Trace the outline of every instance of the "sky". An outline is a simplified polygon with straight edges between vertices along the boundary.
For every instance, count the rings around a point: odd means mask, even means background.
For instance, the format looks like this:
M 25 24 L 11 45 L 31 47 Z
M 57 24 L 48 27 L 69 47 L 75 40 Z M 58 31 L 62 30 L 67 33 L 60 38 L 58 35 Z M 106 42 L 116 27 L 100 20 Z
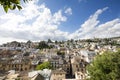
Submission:
M 13 41 L 20 41 L 20 42 L 29 40 L 34 41 L 46 40 L 50 39 L 53 40 L 57 40 L 80 39 L 99 38 L 104 38 L 120 36 L 120 0 L 34 0 L 27 3 L 22 3 L 23 8 L 21 11 L 17 10 L 11 11 L 10 9 L 8 13 L 5 13 L 2 7 L 0 7 L 0 44 Z

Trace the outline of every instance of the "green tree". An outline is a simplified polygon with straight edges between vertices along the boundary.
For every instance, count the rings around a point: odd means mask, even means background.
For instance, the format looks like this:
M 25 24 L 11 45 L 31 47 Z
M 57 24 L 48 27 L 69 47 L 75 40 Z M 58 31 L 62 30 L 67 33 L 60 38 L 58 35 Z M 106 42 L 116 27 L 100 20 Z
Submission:
M 37 48 L 40 49 L 49 48 L 48 44 L 44 41 L 41 41 L 38 46 Z
M 56 39 L 55 44 L 58 44 L 58 41 Z
M 51 39 L 48 39 L 47 43 L 48 42 L 49 43 L 53 43 Z
M 108 52 L 110 51 L 105 52 L 101 55 L 98 55 L 95 59 L 91 64 L 87 66 L 88 74 L 89 72 L 90 79 L 87 80 L 120 80 L 120 50 L 116 51 L 118 52 Z
M 21 0 L 0 0 L 0 4 L 4 9 L 4 10 L 7 14 L 8 10 L 9 9 L 13 10 L 16 9 L 16 6 L 20 11 L 22 9 L 21 4 Z M 27 2 L 31 0 L 23 0 L 23 2 Z
M 57 51 L 57 55 L 65 55 L 65 52 Z
M 50 63 L 51 62 L 43 62 L 42 64 L 38 65 L 37 64 L 36 70 L 40 70 L 47 69 L 52 69 L 52 67 Z
M 50 49 L 54 47 L 54 45 L 48 45 L 48 43 L 44 41 L 41 41 L 37 47 L 39 49 Z
M 61 56 L 63 59 L 65 56 L 65 52 L 57 51 L 57 55 Z

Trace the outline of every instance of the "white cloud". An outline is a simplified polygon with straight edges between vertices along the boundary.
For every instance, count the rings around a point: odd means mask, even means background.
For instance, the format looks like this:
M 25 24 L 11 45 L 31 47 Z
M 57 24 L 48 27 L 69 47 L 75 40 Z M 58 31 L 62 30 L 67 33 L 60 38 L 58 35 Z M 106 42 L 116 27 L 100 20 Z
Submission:
M 84 22 L 80 27 L 80 28 L 73 33 L 66 32 L 59 30 L 58 25 L 59 27 L 62 23 L 67 21 L 67 17 L 62 14 L 63 11 L 62 10 L 58 10 L 58 11 L 52 14 L 50 9 L 49 8 L 44 5 L 46 4 L 39 5 L 35 4 L 38 2 L 34 1 L 30 1 L 32 2 L 26 4 L 24 8 L 20 12 L 16 13 L 17 12 L 13 13 L 9 12 L 10 13 L 4 14 L 2 13 L 0 16 L 0 43 L 17 40 L 18 41 L 24 41 L 31 40 L 33 41 L 46 40 L 49 38 L 55 40 L 64 40 L 73 38 L 74 39 L 86 38 L 101 37 L 105 37 L 120 36 L 120 18 L 117 18 L 113 20 L 107 22 L 103 24 L 99 24 L 100 22 L 98 19 L 99 15 L 103 13 L 104 11 L 108 9 L 108 7 L 101 9 L 99 9 Z M 72 10 L 71 8 L 67 8 L 65 11 L 65 13 L 70 15 L 72 14 Z
M 109 37 L 120 36 L 120 26 L 119 28 L 120 24 L 120 19 L 118 18 L 116 19 L 115 19 L 111 21 L 105 23 L 98 26 L 92 34 L 93 35 L 96 37 L 104 38 L 105 37 Z
M 79 30 L 78 30 L 71 34 L 70 35 L 69 39 L 74 38 L 74 39 L 85 38 L 95 38 L 93 37 L 102 38 L 109 37 L 120 36 L 120 27 L 119 29 L 120 23 L 120 19 L 118 18 L 115 19 L 111 21 L 109 21 L 103 24 L 99 24 L 100 22 L 98 19 L 99 15 L 103 13 L 101 12 L 103 12 L 109 8 L 107 7 L 105 7 L 105 8 L 97 10 L 94 14 L 89 17 L 88 20 L 87 20 L 80 26 Z
M 65 12 L 66 14 L 71 15 L 72 15 L 72 9 L 70 7 L 66 9 Z
M 63 16 L 62 11 L 63 10 L 60 10 L 57 12 L 53 14 L 51 13 L 50 9 L 45 6 L 45 4 L 39 5 L 36 4 L 36 1 L 31 1 L 31 2 L 26 4 L 24 8 L 19 12 L 21 14 L 11 13 L 9 11 L 9 13 L 1 15 L 0 18 L 0 35 L 1 33 L 0 38 L 1 38 L 0 42 L 4 42 L 5 41 L 14 39 L 15 40 L 23 40 L 21 41 L 25 40 L 25 41 L 30 39 L 31 40 L 35 40 L 33 41 L 40 40 L 47 40 L 49 38 L 56 40 L 56 39 L 63 40 L 61 39 L 66 39 L 66 36 L 69 34 L 66 32 L 60 31 L 58 28 L 58 27 L 61 23 L 66 21 L 67 19 L 67 17 Z

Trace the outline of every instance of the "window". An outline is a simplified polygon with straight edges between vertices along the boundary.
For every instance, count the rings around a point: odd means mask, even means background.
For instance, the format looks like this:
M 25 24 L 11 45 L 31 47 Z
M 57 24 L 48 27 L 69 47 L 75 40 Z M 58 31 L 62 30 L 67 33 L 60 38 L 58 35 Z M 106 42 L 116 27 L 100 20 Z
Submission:
M 81 69 L 82 73 L 84 70 L 85 69 Z
M 76 65 L 76 68 L 78 68 L 78 65 Z
M 15 66 L 16 68 L 16 65 Z
M 62 75 L 62 73 L 59 74 Z
M 81 75 L 81 79 L 83 79 L 83 75 Z
M 24 69 L 27 70 L 27 68 Z

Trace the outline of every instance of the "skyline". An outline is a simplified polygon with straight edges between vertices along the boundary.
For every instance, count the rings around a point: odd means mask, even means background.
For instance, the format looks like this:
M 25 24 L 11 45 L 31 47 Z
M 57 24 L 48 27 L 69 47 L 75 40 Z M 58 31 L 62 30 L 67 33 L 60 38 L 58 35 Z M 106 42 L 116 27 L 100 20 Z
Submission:
M 58 2 L 57 2 L 54 0 L 49 1 L 45 0 L 37 0 L 33 1 L 28 2 L 30 3 L 22 4 L 24 8 L 20 11 L 16 10 L 14 11 L 10 11 L 6 14 L 0 6 L 0 10 L 1 12 L 0 15 L 0 44 L 11 41 L 29 41 L 27 40 L 37 41 L 50 39 L 54 40 L 58 40 L 77 39 L 81 39 L 94 38 L 94 37 L 98 38 L 113 37 L 120 36 L 120 9 L 119 11 L 120 4 L 119 6 L 120 1 L 119 0 L 113 1 L 114 0 L 109 0 L 103 1 L 105 0 L 97 1 L 96 3 L 96 0 L 70 0 L 69 2 L 66 0 L 58 0 Z

